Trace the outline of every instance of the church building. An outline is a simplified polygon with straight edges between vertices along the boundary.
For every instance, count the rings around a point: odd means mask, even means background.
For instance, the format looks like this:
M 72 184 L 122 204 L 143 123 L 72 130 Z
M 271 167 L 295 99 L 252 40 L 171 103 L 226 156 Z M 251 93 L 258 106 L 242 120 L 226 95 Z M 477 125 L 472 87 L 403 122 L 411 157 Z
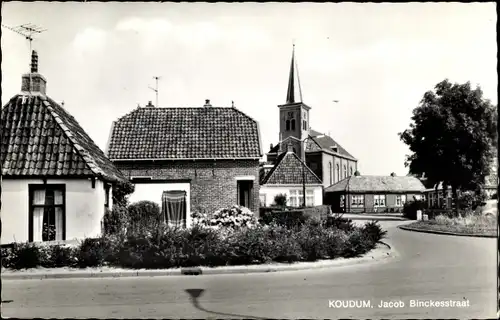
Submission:
M 303 101 L 294 49 L 292 54 L 286 100 L 284 104 L 278 105 L 279 121 L 279 140 L 277 144 L 271 146 L 267 155 L 267 162 L 261 166 L 261 183 L 265 188 L 265 182 L 270 180 L 266 177 L 272 173 L 274 167 L 278 165 L 278 161 L 287 150 L 292 150 L 304 164 L 307 169 L 303 170 L 298 167 L 297 172 L 289 173 L 297 177 L 295 188 L 302 185 L 302 172 L 312 172 L 319 180 L 319 186 L 325 188 L 353 175 L 357 168 L 357 159 L 331 137 L 315 130 L 311 129 L 310 116 L 312 108 Z M 261 199 L 266 196 L 261 194 Z M 314 204 L 318 202 L 311 200 Z M 269 198 L 265 202 L 269 203 Z

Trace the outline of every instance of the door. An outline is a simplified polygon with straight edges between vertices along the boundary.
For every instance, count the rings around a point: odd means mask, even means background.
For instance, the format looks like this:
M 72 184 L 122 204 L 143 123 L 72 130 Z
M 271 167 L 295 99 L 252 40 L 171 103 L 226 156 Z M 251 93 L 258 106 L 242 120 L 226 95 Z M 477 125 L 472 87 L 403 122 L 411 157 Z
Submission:
M 248 180 L 239 180 L 241 181 L 237 181 L 237 198 L 238 204 L 239 206 L 243 206 L 250 209 L 253 209 L 251 198 L 253 186 L 253 181 Z

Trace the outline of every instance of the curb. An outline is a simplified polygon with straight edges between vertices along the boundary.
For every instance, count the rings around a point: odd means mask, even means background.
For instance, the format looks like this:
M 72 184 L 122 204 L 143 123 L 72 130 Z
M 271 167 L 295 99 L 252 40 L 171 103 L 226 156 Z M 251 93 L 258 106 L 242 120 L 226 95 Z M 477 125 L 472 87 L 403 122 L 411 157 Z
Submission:
M 407 231 L 425 233 L 441 235 L 461 236 L 466 237 L 490 238 L 498 238 L 498 236 L 492 235 L 471 234 L 458 233 L 443 231 L 432 230 L 426 229 L 420 229 L 414 228 L 407 226 L 402 225 L 397 228 Z
M 170 276 L 209 275 L 238 274 L 247 274 L 309 270 L 348 266 L 371 262 L 380 262 L 391 259 L 397 258 L 397 252 L 392 249 L 377 247 L 363 256 L 355 258 L 326 260 L 322 260 L 314 262 L 299 262 L 294 264 L 242 266 L 210 268 L 208 267 L 199 267 L 163 270 L 148 270 L 112 271 L 90 272 L 69 272 L 29 274 L 16 273 L 6 274 L 2 273 L 1 277 L 3 281 L 14 280 L 32 280 L 55 279 L 97 278 L 119 278 L 142 277 Z

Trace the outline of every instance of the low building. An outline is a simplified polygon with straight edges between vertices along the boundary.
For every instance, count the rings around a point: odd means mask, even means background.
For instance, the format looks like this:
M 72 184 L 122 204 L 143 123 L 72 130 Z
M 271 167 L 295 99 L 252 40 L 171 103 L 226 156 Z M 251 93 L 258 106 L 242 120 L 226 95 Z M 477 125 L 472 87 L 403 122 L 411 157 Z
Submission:
M 97 237 L 101 235 L 103 217 L 106 209 L 112 206 L 112 188 L 115 182 L 126 180 L 66 109 L 46 95 L 46 80 L 38 71 L 38 54 L 33 50 L 32 55 L 31 73 L 23 75 L 21 93 L 13 96 L 2 109 L 1 116 L 2 128 L 1 151 L 2 179 L 1 184 L 2 208 L 1 212 L 2 224 L 1 243 L 78 240 L 88 237 Z
M 186 108 L 163 108 L 155 107 L 150 103 L 145 107 L 139 107 L 119 119 L 113 123 L 107 150 L 108 157 L 135 186 L 135 192 L 130 196 L 129 201 L 149 200 L 159 204 L 169 225 L 190 226 L 192 211 L 212 213 L 221 208 L 236 205 L 244 206 L 255 212 L 259 210 L 259 160 L 262 156 L 258 122 L 234 107 L 213 107 L 207 99 L 204 107 Z
M 277 195 L 286 195 L 288 200 L 287 205 L 293 207 L 302 207 L 304 203 L 304 188 L 306 193 L 305 203 L 306 207 L 323 205 L 323 186 L 321 181 L 309 167 L 294 153 L 291 143 L 288 147 L 288 151 L 283 153 L 277 158 L 276 163 L 263 177 L 261 181 L 260 194 L 260 200 L 261 206 L 268 207 L 274 205 L 274 200 Z
M 361 176 L 358 171 L 352 176 L 347 178 L 325 189 L 324 203 L 332 206 L 332 211 L 337 212 L 370 213 L 375 212 L 396 212 L 402 210 L 405 202 L 413 200 L 422 200 L 425 187 L 418 178 L 410 176 L 396 176 L 394 173 L 389 176 Z

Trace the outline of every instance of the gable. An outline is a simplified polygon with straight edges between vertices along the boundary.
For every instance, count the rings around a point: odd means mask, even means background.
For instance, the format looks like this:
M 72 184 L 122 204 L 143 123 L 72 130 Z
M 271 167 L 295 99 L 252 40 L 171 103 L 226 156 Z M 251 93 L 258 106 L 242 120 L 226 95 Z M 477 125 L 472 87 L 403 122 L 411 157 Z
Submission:
M 291 152 L 283 153 L 277 158 L 276 165 L 269 171 L 266 177 L 262 180 L 262 184 L 292 185 L 303 184 L 303 176 L 304 176 L 306 184 L 321 184 L 322 182 L 306 164 L 301 161 L 295 153 Z

